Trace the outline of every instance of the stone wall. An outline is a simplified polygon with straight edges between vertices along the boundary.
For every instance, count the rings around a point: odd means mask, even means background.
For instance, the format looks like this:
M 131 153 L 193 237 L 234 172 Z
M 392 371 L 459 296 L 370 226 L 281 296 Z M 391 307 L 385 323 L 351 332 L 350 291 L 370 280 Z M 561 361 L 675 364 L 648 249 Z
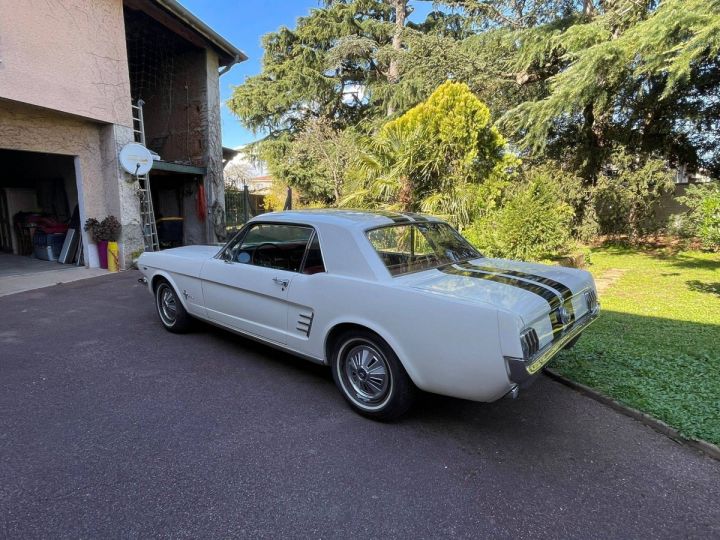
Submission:
M 207 50 L 206 59 L 206 69 L 207 99 L 204 118 L 204 122 L 207 127 L 206 165 L 207 169 L 206 182 L 209 215 L 208 224 L 208 237 L 211 242 L 226 240 L 225 221 L 225 207 L 221 125 L 220 111 L 219 60 L 217 54 Z

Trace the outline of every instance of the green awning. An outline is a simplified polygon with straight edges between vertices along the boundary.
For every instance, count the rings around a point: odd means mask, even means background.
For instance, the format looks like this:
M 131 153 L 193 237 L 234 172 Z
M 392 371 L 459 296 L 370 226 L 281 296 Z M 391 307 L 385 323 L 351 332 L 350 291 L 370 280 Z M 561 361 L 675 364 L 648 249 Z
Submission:
M 151 171 L 161 171 L 204 176 L 208 170 L 205 167 L 201 167 L 157 160 L 153 162 L 153 166 Z

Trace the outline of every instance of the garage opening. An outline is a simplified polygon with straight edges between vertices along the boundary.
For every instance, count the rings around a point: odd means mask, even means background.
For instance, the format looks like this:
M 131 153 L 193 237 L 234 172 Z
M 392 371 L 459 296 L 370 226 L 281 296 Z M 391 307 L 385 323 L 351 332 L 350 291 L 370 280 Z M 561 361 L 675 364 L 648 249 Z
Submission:
M 203 184 L 203 176 L 190 173 L 182 173 L 159 170 L 154 170 L 150 172 L 151 184 L 151 191 L 153 199 L 160 248 L 164 249 L 184 245 L 200 244 L 204 242 L 204 223 L 206 208 L 198 206 L 198 200 L 205 200 L 201 192 Z
M 79 238 L 80 228 L 78 190 L 74 156 L 0 149 L 0 295 L 43 286 L 71 280 L 71 274 L 64 278 L 57 278 L 57 272 L 85 270 L 79 240 L 67 246 L 66 253 L 62 253 L 70 228 L 75 230 L 69 234 Z

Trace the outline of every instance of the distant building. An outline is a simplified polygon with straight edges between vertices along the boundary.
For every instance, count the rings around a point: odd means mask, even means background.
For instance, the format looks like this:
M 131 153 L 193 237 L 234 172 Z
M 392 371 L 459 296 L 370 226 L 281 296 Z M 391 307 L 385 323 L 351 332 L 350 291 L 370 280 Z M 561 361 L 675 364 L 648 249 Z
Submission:
M 714 181 L 707 170 L 702 168 L 695 170 L 691 169 L 686 165 L 677 166 L 675 184 L 682 184 L 707 183 Z
M 267 164 L 252 153 L 247 146 L 240 146 L 233 151 L 237 154 L 226 162 L 224 169 L 226 192 L 226 205 L 227 225 L 229 230 L 235 230 L 243 224 L 245 220 L 268 211 L 267 198 L 272 192 L 274 180 L 269 172 Z
M 252 194 L 261 196 L 265 196 L 270 193 L 273 185 L 273 179 L 269 172 L 267 163 L 247 152 L 245 145 L 235 148 L 236 156 L 224 165 L 225 184 L 241 190 L 245 184 L 248 186 L 248 191 Z

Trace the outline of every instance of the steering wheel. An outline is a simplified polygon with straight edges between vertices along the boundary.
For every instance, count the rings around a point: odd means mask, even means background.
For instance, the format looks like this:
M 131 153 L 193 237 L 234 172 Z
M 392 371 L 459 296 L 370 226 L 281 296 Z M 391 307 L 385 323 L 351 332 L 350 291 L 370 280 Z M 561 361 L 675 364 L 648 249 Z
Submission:
M 282 250 L 275 244 L 271 242 L 267 242 L 257 245 L 252 253 L 251 259 L 250 263 L 259 266 L 274 266 L 273 261 L 278 257 L 267 253 L 264 254 L 263 251 L 267 252 L 271 249 L 277 251 L 281 257 L 282 255 Z

